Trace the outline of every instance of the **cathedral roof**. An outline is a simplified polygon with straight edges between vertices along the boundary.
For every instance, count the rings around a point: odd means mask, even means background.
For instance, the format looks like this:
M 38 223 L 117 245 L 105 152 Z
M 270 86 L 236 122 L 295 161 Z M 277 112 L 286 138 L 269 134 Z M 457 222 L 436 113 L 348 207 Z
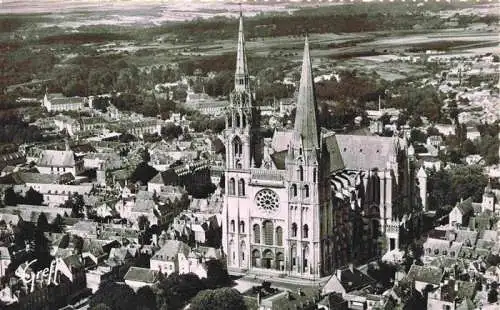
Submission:
M 329 132 L 331 133 L 323 136 L 323 141 L 324 151 L 328 152 L 329 162 L 328 160 L 329 166 L 329 174 L 346 168 L 339 148 L 339 144 L 336 138 L 337 136 L 333 132 Z
M 342 135 L 335 135 L 345 167 L 349 169 L 359 169 L 368 170 L 374 168 L 385 169 L 391 158 L 396 158 L 396 149 L 394 146 L 394 140 L 390 137 L 370 136 Z
M 270 155 L 275 165 L 276 169 L 280 170 L 284 170 L 285 168 L 285 161 L 287 153 L 286 149 L 285 151 L 276 152 Z
M 297 101 L 297 108 L 295 120 L 294 130 L 299 133 L 302 139 L 302 147 L 305 149 L 318 149 L 319 145 L 318 132 L 318 127 L 316 119 L 317 109 L 314 91 L 311 62 L 310 57 L 308 39 L 306 36 L 305 42 L 301 76 Z
M 293 133 L 293 131 L 289 130 L 276 130 L 273 135 L 271 145 L 272 149 L 276 152 L 280 152 L 283 151 L 288 150 L 288 146 L 291 140 Z

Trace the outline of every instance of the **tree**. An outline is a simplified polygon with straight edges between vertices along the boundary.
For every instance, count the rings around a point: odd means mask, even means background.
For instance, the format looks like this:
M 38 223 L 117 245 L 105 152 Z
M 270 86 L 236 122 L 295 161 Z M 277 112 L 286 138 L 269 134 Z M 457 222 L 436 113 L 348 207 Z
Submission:
M 57 214 L 55 219 L 53 220 L 52 225 L 52 231 L 57 233 L 61 233 L 63 231 L 63 227 L 64 223 L 63 219 L 60 214 Z
M 38 192 L 31 187 L 29 187 L 31 188 L 27 191 L 25 196 L 24 197 L 24 203 L 30 205 L 34 205 L 39 206 L 43 204 L 43 195 Z
M 137 302 L 139 306 L 138 309 L 143 310 L 155 310 L 157 309 L 156 302 L 156 296 L 152 289 L 148 286 L 144 286 L 144 287 L 139 288 L 136 294 L 137 294 Z
M 142 215 L 138 217 L 137 220 L 139 228 L 142 231 L 144 231 L 149 227 L 150 223 L 148 219 L 145 215 Z
M 133 172 L 131 176 L 131 181 L 135 183 L 139 181 L 143 184 L 147 184 L 158 172 L 156 169 L 150 166 L 145 162 L 141 162 L 136 168 Z
M 140 153 L 141 158 L 142 162 L 146 163 L 150 161 L 150 156 L 149 152 L 147 148 L 143 148 Z
M 228 284 L 230 280 L 229 274 L 228 274 L 227 270 L 220 260 L 209 260 L 206 262 L 207 272 L 207 280 L 206 278 L 207 287 L 214 288 L 224 286 Z
M 492 287 L 488 293 L 487 297 L 488 303 L 496 303 L 498 300 L 498 291 Z
M 83 249 L 84 242 L 83 238 L 77 235 L 73 235 L 72 240 L 74 249 L 77 253 L 81 254 Z
M 63 207 L 66 208 L 70 208 L 71 210 L 71 217 L 73 217 L 80 218 L 84 216 L 84 208 L 85 204 L 83 196 L 81 194 L 75 192 L 75 193 L 71 194 L 69 198 L 65 203 Z
M 221 289 L 210 290 L 206 290 L 202 291 L 195 296 L 191 301 L 190 308 L 192 310 L 217 310 L 248 309 L 241 294 L 236 290 L 232 288 L 219 288 Z
M 158 308 L 166 307 L 168 309 L 179 309 L 186 305 L 187 301 L 194 297 L 197 293 L 206 288 L 204 284 L 197 275 L 191 273 L 179 275 L 178 273 L 172 273 L 165 279 L 159 282 L 157 286 L 159 290 L 160 299 L 161 301 L 157 305 Z
M 18 204 L 20 202 L 21 198 L 14 190 L 12 187 L 10 187 L 5 190 L 4 202 L 6 206 L 14 206 Z
M 45 232 L 49 230 L 49 224 L 46 215 L 42 212 L 41 212 L 38 217 L 37 224 L 37 230 L 41 230 L 41 231 Z
M 45 232 L 44 228 L 47 229 L 48 225 L 47 219 L 43 213 L 41 213 L 38 219 L 38 223 L 40 226 L 37 225 L 34 236 L 34 254 L 37 259 L 35 269 L 38 270 L 48 267 L 50 262 L 52 258 L 50 254 L 50 244 L 49 240 L 45 237 L 44 232 Z
M 90 308 L 98 305 L 103 304 L 107 306 L 113 310 L 120 310 L 137 309 L 137 297 L 133 290 L 127 285 L 123 284 L 119 284 L 112 281 L 102 282 L 101 284 L 96 292 L 91 298 L 89 302 Z

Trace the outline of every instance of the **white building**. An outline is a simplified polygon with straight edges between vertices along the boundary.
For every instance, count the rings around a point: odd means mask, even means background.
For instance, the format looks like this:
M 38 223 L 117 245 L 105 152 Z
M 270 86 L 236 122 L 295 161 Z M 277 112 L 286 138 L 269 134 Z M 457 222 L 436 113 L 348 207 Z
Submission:
M 63 111 L 75 111 L 82 110 L 87 103 L 87 98 L 81 97 L 66 97 L 59 93 L 55 93 L 51 94 L 45 94 L 42 105 L 50 112 Z
M 52 150 L 44 150 L 41 152 L 39 160 L 37 166 L 38 171 L 43 174 L 64 174 L 70 172 L 74 176 L 80 175 L 84 170 L 84 162 L 82 156 L 76 156 L 76 154 L 67 147 L 66 151 Z
M 6 276 L 5 275 L 5 273 L 8 267 L 11 262 L 11 256 L 9 251 L 7 247 L 3 246 L 1 247 L 0 248 L 0 277 Z

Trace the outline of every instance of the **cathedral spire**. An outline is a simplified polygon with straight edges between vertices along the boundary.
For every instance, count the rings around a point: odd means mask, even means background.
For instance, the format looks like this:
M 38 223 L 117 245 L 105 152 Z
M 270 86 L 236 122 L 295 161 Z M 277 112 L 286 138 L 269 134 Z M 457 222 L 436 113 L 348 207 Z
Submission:
M 245 49 L 245 42 L 243 26 L 243 15 L 240 9 L 239 28 L 238 38 L 237 53 L 237 58 L 235 74 L 235 90 L 240 91 L 245 91 L 245 90 L 249 91 L 249 81 L 247 65 Z
M 308 38 L 306 34 L 304 50 L 301 76 L 298 94 L 297 103 L 295 122 L 294 130 L 301 136 L 303 149 L 312 149 L 319 148 L 317 117 L 317 109 L 314 91 L 311 62 L 310 58 Z

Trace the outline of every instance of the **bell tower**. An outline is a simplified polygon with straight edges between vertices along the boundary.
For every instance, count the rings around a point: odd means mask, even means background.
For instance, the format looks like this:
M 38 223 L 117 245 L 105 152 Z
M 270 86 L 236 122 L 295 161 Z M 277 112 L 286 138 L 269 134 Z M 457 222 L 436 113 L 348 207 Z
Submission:
M 252 132 L 254 120 L 254 110 L 252 102 L 253 100 L 250 89 L 249 80 L 245 50 L 245 42 L 243 28 L 243 17 L 240 12 L 239 27 L 236 67 L 234 80 L 235 84 L 234 90 L 230 93 L 230 101 L 226 115 L 226 127 L 225 131 L 226 145 L 226 167 L 230 169 L 250 169 L 252 165 L 252 154 L 251 150 L 252 140 Z

